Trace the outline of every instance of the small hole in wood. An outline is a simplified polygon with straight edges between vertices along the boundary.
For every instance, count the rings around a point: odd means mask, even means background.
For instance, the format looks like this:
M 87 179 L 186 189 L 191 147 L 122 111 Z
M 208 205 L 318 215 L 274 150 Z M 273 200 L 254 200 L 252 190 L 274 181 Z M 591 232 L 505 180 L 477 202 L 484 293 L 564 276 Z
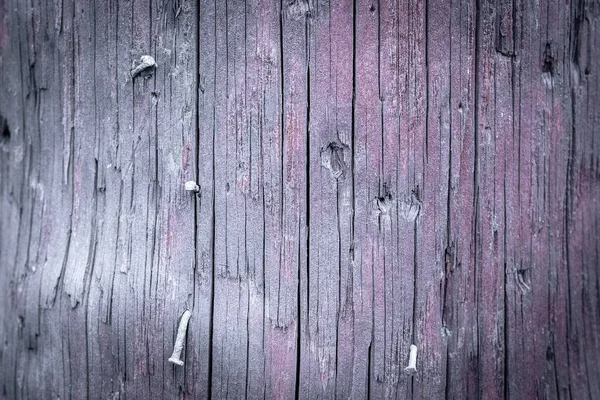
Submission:
M 544 60 L 542 66 L 542 72 L 545 73 L 549 73 L 550 75 L 554 75 L 554 58 L 552 55 L 551 43 L 546 43 L 544 54 Z
M 11 136 L 11 133 L 6 120 L 3 116 L 0 115 L 0 132 L 1 132 L 0 136 L 2 140 L 9 140 Z

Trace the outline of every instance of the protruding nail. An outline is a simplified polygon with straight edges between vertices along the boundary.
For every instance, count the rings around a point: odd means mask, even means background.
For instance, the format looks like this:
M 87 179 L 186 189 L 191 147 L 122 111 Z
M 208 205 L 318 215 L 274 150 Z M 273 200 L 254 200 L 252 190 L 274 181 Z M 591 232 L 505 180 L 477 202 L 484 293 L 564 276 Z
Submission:
M 412 375 L 412 374 L 416 373 L 417 350 L 417 346 L 413 344 L 410 347 L 409 363 L 407 367 L 405 368 L 405 372 Z
M 170 362 L 181 366 L 185 363 L 181 359 L 181 353 L 185 339 L 188 322 L 191 316 L 191 312 L 188 310 L 186 310 L 181 317 L 179 325 L 176 339 L 172 356 L 167 360 Z
M 185 182 L 185 190 L 194 192 L 198 193 L 200 190 L 200 188 L 195 181 L 189 181 Z
M 156 67 L 156 63 L 153 57 L 149 55 L 142 55 L 139 62 L 135 67 L 131 69 L 130 73 L 132 78 L 134 78 L 139 75 L 143 76 L 145 78 L 149 78 L 153 73 Z

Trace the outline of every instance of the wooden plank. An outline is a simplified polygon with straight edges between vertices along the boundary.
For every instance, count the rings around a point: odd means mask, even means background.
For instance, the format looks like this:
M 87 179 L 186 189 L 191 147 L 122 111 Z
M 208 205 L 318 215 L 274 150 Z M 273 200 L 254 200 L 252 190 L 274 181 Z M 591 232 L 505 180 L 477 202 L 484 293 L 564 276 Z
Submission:
M 302 361 L 300 376 L 300 388 L 307 398 L 325 397 L 334 398 L 336 393 L 337 343 L 337 325 L 339 300 L 340 242 L 337 212 L 337 183 L 339 179 L 344 179 L 347 172 L 343 163 L 344 145 L 338 142 L 335 126 L 335 110 L 331 110 L 335 93 L 330 86 L 331 81 L 330 14 L 331 4 L 327 2 L 319 2 L 310 9 L 306 23 L 307 51 L 308 67 L 307 71 L 308 101 L 308 158 L 307 185 L 309 237 L 306 292 L 302 292 L 303 298 L 302 304 L 306 304 L 307 316 L 301 331 L 305 338 L 301 341 Z
M 120 293 L 118 284 L 122 281 L 123 274 L 116 262 L 119 248 L 120 222 L 119 215 L 123 206 L 122 199 L 122 180 L 119 170 L 119 154 L 118 147 L 120 139 L 119 112 L 119 88 L 122 80 L 126 80 L 127 62 L 119 64 L 118 57 L 117 39 L 119 35 L 118 24 L 118 6 L 107 2 L 102 5 L 107 12 L 100 13 L 96 11 L 87 3 L 83 14 L 87 17 L 84 24 L 93 27 L 93 47 L 87 55 L 95 60 L 91 65 L 93 72 L 89 75 L 94 85 L 94 110 L 95 114 L 92 127 L 98 136 L 96 155 L 97 164 L 94 193 L 97 198 L 96 209 L 96 243 L 94 262 L 94 270 L 87 289 L 87 312 L 86 331 L 97 332 L 97 336 L 89 335 L 86 339 L 86 345 L 90 380 L 88 384 L 90 395 L 96 393 L 107 397 L 120 392 L 120 385 L 124 378 L 125 356 L 118 349 L 118 343 L 111 339 L 119 334 L 119 317 Z M 100 60 L 110 60 L 106 64 Z M 119 379 L 110 379 L 116 375 Z M 111 372 L 105 375 L 103 371 Z
M 345 167 L 345 176 L 337 181 L 337 214 L 339 242 L 339 301 L 337 318 L 336 373 L 336 382 L 335 397 L 340 398 L 350 398 L 354 380 L 363 378 L 354 374 L 353 356 L 354 352 L 354 306 L 353 301 L 354 279 L 353 271 L 354 255 L 354 193 L 353 189 L 354 177 L 352 172 L 353 136 L 353 118 L 354 72 L 353 1 L 335 1 L 330 3 L 330 63 L 331 83 L 335 101 L 335 123 L 331 122 L 331 130 L 335 129 L 339 143 L 342 147 L 343 163 Z M 314 220 L 313 225 L 319 222 Z
M 266 381 L 274 371 L 267 371 L 265 359 L 265 273 L 266 269 L 278 268 L 279 263 L 272 259 L 267 268 L 265 253 L 267 243 L 276 242 L 277 238 L 273 235 L 267 238 L 265 234 L 267 217 L 265 195 L 267 175 L 270 170 L 265 167 L 267 157 L 274 154 L 277 160 L 280 153 L 276 150 L 265 153 L 265 149 L 270 149 L 268 137 L 273 134 L 280 120 L 279 107 L 280 86 L 277 78 L 279 74 L 273 70 L 279 65 L 276 59 L 277 50 L 279 46 L 279 30 L 276 4 L 265 2 L 255 6 L 246 4 L 245 15 L 245 73 L 244 82 L 246 94 L 245 98 L 246 104 L 245 113 L 248 141 L 246 212 L 247 247 L 246 256 L 248 267 L 248 319 L 247 324 L 248 336 L 246 390 L 246 398 L 260 398 L 265 396 Z M 278 168 L 274 168 L 275 178 L 279 182 Z M 278 211 L 276 219 L 282 214 Z
M 547 356 L 551 369 L 554 398 L 571 396 L 569 384 L 570 377 L 567 321 L 568 293 L 568 278 L 566 272 L 564 232 L 566 214 L 561 212 L 549 212 L 547 216 L 549 225 L 557 228 L 542 233 L 546 238 L 547 248 L 541 247 L 549 266 L 547 274 L 549 298 L 547 323 L 549 331 Z M 534 97 L 542 107 L 542 118 L 536 143 L 541 154 L 545 156 L 539 167 L 538 172 L 543 183 L 539 186 L 544 195 L 544 202 L 548 203 L 548 210 L 565 207 L 566 203 L 566 175 L 567 161 L 564 157 L 569 149 L 564 142 L 564 136 L 560 134 L 568 123 L 569 119 L 559 105 L 562 92 L 567 84 L 568 76 L 551 75 L 553 70 L 546 62 L 546 55 L 553 57 L 554 51 L 550 48 L 547 52 L 540 36 L 538 47 L 538 54 L 544 54 L 544 64 L 551 76 L 548 83 L 548 73 L 542 72 L 542 82 L 549 91 L 538 93 Z M 549 43 L 561 43 L 561 35 L 568 33 L 567 20 L 562 9 L 548 2 L 540 6 L 546 9 L 543 33 Z M 570 58 L 560 51 L 561 45 L 556 50 L 557 71 L 567 70 Z M 558 26 L 551 28 L 550 18 L 554 21 L 558 21 Z M 565 360 L 566 366 L 560 364 L 560 360 Z M 534 271 L 536 279 L 538 274 Z
M 448 243 L 443 261 L 444 265 L 441 293 L 443 307 L 442 314 L 442 328 L 447 341 L 445 396 L 449 398 L 472 398 L 477 397 L 478 374 L 474 364 L 478 356 L 478 346 L 476 329 L 475 282 L 474 264 L 475 250 L 471 239 L 475 232 L 475 214 L 473 207 L 476 192 L 474 163 L 476 149 L 475 134 L 475 97 L 476 93 L 475 78 L 477 60 L 475 55 L 476 43 L 477 16 L 474 8 L 471 4 L 463 3 L 451 9 L 450 56 L 451 73 L 450 102 L 451 117 L 450 124 L 451 136 L 448 143 L 450 152 L 448 214 Z
M 511 81 L 507 73 L 504 60 L 496 55 L 495 43 L 496 37 L 494 7 L 484 2 L 478 6 L 477 37 L 478 52 L 476 70 L 477 96 L 475 100 L 475 122 L 476 136 L 475 173 L 476 201 L 474 205 L 476 214 L 475 225 L 475 249 L 477 334 L 478 338 L 478 396 L 488 393 L 494 397 L 502 397 L 505 389 L 504 340 L 504 293 L 502 289 L 504 276 L 504 242 L 502 238 L 505 219 L 503 205 L 505 193 L 504 179 L 505 147 L 504 138 L 513 136 L 510 130 L 512 126 L 511 114 L 499 116 L 496 114 L 497 106 L 506 107 L 504 100 L 512 96 L 510 89 L 506 88 L 507 93 L 497 91 L 498 84 L 504 87 Z
M 120 9 L 113 3 L 97 9 L 83 2 L 76 5 L 42 4 L 16 14 L 21 22 L 31 21 L 31 26 L 21 25 L 28 33 L 32 61 L 22 65 L 39 65 L 38 71 L 30 68 L 33 90 L 31 116 L 39 121 L 36 129 L 27 129 L 28 135 L 45 149 L 27 152 L 39 158 L 28 180 L 38 201 L 30 203 L 45 212 L 31 220 L 32 238 L 40 244 L 32 270 L 37 270 L 38 289 L 33 289 L 39 301 L 35 317 L 31 301 L 23 319 L 36 333 L 25 341 L 35 349 L 38 336 L 44 333 L 41 349 L 30 355 L 41 362 L 22 361 L 32 372 L 27 377 L 43 384 L 23 382 L 21 395 L 40 398 L 52 392 L 55 397 L 112 396 L 123 392 L 128 369 L 132 384 L 127 387 L 139 392 L 172 393 L 171 385 L 163 392 L 165 381 L 150 384 L 149 376 L 169 365 L 166 360 L 172 349 L 173 330 L 183 304 L 192 290 L 193 252 L 193 222 L 189 223 L 193 200 L 182 190 L 186 165 L 181 142 L 189 136 L 188 154 L 195 152 L 195 131 L 189 128 L 194 114 L 172 116 L 173 125 L 179 124 L 180 135 L 174 136 L 168 128 L 170 108 L 159 109 L 160 91 L 170 92 L 169 100 L 179 104 L 191 103 L 181 110 L 194 110 L 196 98 L 193 90 L 186 96 L 182 90 L 188 77 L 173 89 L 168 82 L 171 74 L 186 70 L 194 77 L 195 65 L 184 65 L 190 56 L 180 52 L 179 70 L 162 55 L 171 53 L 170 47 L 158 47 L 160 54 L 154 53 L 148 39 L 152 37 L 152 20 L 156 19 L 154 36 L 167 40 L 165 21 L 174 21 L 175 10 L 141 2 Z M 151 52 L 165 68 L 151 83 L 143 79 L 132 82 L 129 72 L 132 60 Z M 163 323 L 169 323 L 169 335 L 152 335 L 153 330 L 163 331 Z M 167 302 L 174 297 L 182 299 L 178 310 Z M 145 22 L 132 31 L 134 17 Z M 162 352 L 148 354 L 149 342 L 153 348 L 162 348 Z M 137 50 L 130 49 L 133 34 L 137 39 Z M 125 347 L 128 335 L 135 340 Z M 161 214 L 161 202 L 168 205 Z M 159 142 L 166 151 L 158 152 Z M 192 34 L 184 42 L 196 39 Z M 135 104 L 136 109 L 122 106 Z
M 248 297 L 248 267 L 246 249 L 245 201 L 248 185 L 248 151 L 245 106 L 245 17 L 243 4 L 234 2 L 217 2 L 215 10 L 216 27 L 227 27 L 216 31 L 216 65 L 214 155 L 214 208 L 214 301 L 213 335 L 212 344 L 212 395 L 217 398 L 224 398 L 230 395 L 236 398 L 244 397 L 246 386 L 247 327 Z
M 384 297 L 382 252 L 379 243 L 379 224 L 376 206 L 377 198 L 383 195 L 383 184 L 381 177 L 382 140 L 381 135 L 381 111 L 379 101 L 378 60 L 378 17 L 377 10 L 371 2 L 357 1 L 355 5 L 355 52 L 354 56 L 355 70 L 355 92 L 353 140 L 354 208 L 353 298 L 355 323 L 354 338 L 354 377 L 351 398 L 363 398 L 368 396 L 381 397 L 382 393 L 384 345 L 381 335 L 384 321 L 382 318 Z
M 145 317 L 150 318 L 148 346 L 157 350 L 148 355 L 148 375 L 159 374 L 166 376 L 163 382 L 150 382 L 150 393 L 160 393 L 164 397 L 172 397 L 189 392 L 188 385 L 194 387 L 197 381 L 186 376 L 187 370 L 176 367 L 171 375 L 174 365 L 167 360 L 172 355 L 179 319 L 185 310 L 190 310 L 193 318 L 188 325 L 188 333 L 194 332 L 206 323 L 197 311 L 195 300 L 197 265 L 195 247 L 195 222 L 193 216 L 198 198 L 193 194 L 182 189 L 185 181 L 197 179 L 197 96 L 198 70 L 195 50 L 197 46 L 197 5 L 192 2 L 166 3 L 155 1 L 150 3 L 151 17 L 149 29 L 151 36 L 150 54 L 155 54 L 156 63 L 161 67 L 155 74 L 156 84 L 145 93 L 146 98 L 154 108 L 154 114 L 152 119 L 155 138 L 154 149 L 155 174 L 150 184 L 155 197 L 157 213 L 154 217 L 157 225 L 155 236 L 148 239 L 153 251 L 147 261 L 150 267 L 147 295 L 149 300 Z M 196 349 L 188 343 L 181 357 L 187 365 L 191 365 L 193 358 L 188 356 Z M 161 331 L 161 335 L 154 335 L 152 331 Z
M 413 317 L 416 322 L 415 342 L 420 347 L 419 356 L 421 361 L 419 373 L 423 373 L 423 377 L 415 388 L 413 395 L 426 398 L 441 398 L 446 396 L 447 334 L 443 324 L 443 303 L 441 291 L 446 268 L 445 261 L 449 240 L 448 213 L 449 179 L 451 159 L 451 116 L 452 110 L 450 103 L 452 75 L 451 60 L 448 50 L 451 46 L 450 22 L 446 23 L 451 7 L 451 2 L 440 2 L 435 4 L 427 2 L 424 9 L 416 16 L 424 15 L 426 95 L 425 137 L 421 145 L 415 146 L 423 152 L 415 158 L 423 160 L 422 177 L 417 177 L 418 186 L 415 190 L 422 202 L 416 232 L 416 303 Z M 422 56 L 418 55 L 414 61 L 418 66 Z
M 560 38 L 558 51 L 564 51 L 562 61 L 559 57 L 559 66 L 565 71 L 562 84 L 557 88 L 560 92 L 564 109 L 556 116 L 560 123 L 554 134 L 560 142 L 558 156 L 562 156 L 556 166 L 566 172 L 564 187 L 564 201 L 561 210 L 565 210 L 563 231 L 561 235 L 562 261 L 562 287 L 566 290 L 564 311 L 566 330 L 565 342 L 567 362 L 569 395 L 575 397 L 594 397 L 598 392 L 598 385 L 591 377 L 596 369 L 594 362 L 590 363 L 588 354 L 597 354 L 598 344 L 589 341 L 592 332 L 598 329 L 597 321 L 587 321 L 587 316 L 594 312 L 590 301 L 587 297 L 598 290 L 597 279 L 593 284 L 590 280 L 590 265 L 597 265 L 594 269 L 597 274 L 598 264 L 594 262 L 598 254 L 584 248 L 591 249 L 598 240 L 590 240 L 593 217 L 597 212 L 597 207 L 592 206 L 598 192 L 587 185 L 592 175 L 598 176 L 598 152 L 592 145 L 598 129 L 593 129 L 594 134 L 581 134 L 594 125 L 594 120 L 589 118 L 587 100 L 583 97 L 585 92 L 589 94 L 589 79 L 597 68 L 591 62 L 591 49 L 588 41 L 598 38 L 598 33 L 593 31 L 588 20 L 592 16 L 585 3 L 573 3 L 569 9 L 557 9 L 557 13 L 563 22 L 565 36 Z M 548 30 L 552 26 L 549 21 Z
M 282 77 L 283 71 L 281 11 L 280 5 L 269 1 L 262 1 L 256 6 L 257 16 L 256 23 L 257 39 L 255 53 L 256 61 L 259 65 L 259 71 L 257 87 L 258 117 L 257 122 L 260 141 L 258 171 L 260 171 L 257 179 L 262 182 L 262 222 L 264 233 L 262 240 L 264 263 L 262 281 L 262 332 L 260 337 L 256 333 L 256 341 L 260 341 L 265 350 L 260 355 L 256 351 L 251 360 L 256 367 L 263 365 L 264 376 L 262 386 L 258 386 L 262 381 L 249 381 L 259 397 L 291 397 L 295 391 L 296 361 L 295 357 L 297 338 L 297 334 L 292 328 L 282 329 L 275 320 L 280 308 L 288 311 L 280 313 L 287 319 L 292 318 L 290 304 L 298 298 L 291 295 L 286 302 L 280 303 L 286 298 L 278 296 L 282 292 L 290 291 L 297 294 L 297 280 L 294 287 L 289 275 L 285 276 L 286 280 L 281 284 L 283 268 L 282 259 L 284 239 L 282 233 L 284 209 L 283 180 L 284 147 Z
M 351 295 L 352 285 L 350 252 L 352 247 L 351 239 L 352 207 L 351 137 L 352 109 L 352 2 L 319 2 L 310 11 L 310 16 L 307 20 L 307 33 L 309 41 L 309 68 L 308 72 L 309 98 L 309 192 L 309 241 L 308 288 L 305 298 L 308 311 L 307 329 L 302 358 L 305 363 L 301 367 L 300 386 L 307 397 L 349 397 L 352 379 L 352 306 Z
M 523 116 L 532 114 L 537 96 L 545 91 L 542 72 L 538 62 L 539 43 L 524 38 L 539 36 L 542 25 L 535 23 L 532 12 L 523 7 L 514 6 L 516 18 L 513 34 L 516 48 L 520 50 L 511 61 L 512 87 L 512 131 L 507 137 L 510 141 L 505 154 L 505 206 L 504 237 L 506 249 L 505 262 L 505 308 L 504 312 L 505 334 L 504 338 L 506 371 L 505 395 L 513 397 L 532 397 L 544 392 L 542 381 L 547 379 L 532 380 L 514 370 L 513 366 L 518 364 L 530 369 L 544 368 L 547 360 L 528 357 L 531 352 L 543 353 L 546 349 L 542 332 L 536 332 L 536 327 L 548 325 L 548 305 L 549 283 L 547 277 L 548 254 L 539 254 L 540 247 L 545 247 L 541 233 L 544 229 L 538 218 L 543 211 L 544 195 L 536 190 L 538 173 L 536 165 L 544 156 L 545 151 L 537 151 L 535 143 L 540 134 L 539 116 L 532 120 Z M 535 298 L 531 295 L 533 289 L 540 295 Z M 528 220 L 529 224 L 521 224 L 522 220 Z
M 197 50 L 198 81 L 196 87 L 198 99 L 197 124 L 197 182 L 201 188 L 196 204 L 196 232 L 195 236 L 196 258 L 196 279 L 194 289 L 195 319 L 197 315 L 197 329 L 190 332 L 188 346 L 192 350 L 189 369 L 186 369 L 186 379 L 192 397 L 209 399 L 212 387 L 212 366 L 213 362 L 212 351 L 214 302 L 214 278 L 215 214 L 215 156 L 214 152 L 216 112 L 215 100 L 217 95 L 216 84 L 218 78 L 217 73 L 215 1 L 202 1 L 198 3 L 197 18 L 198 39 Z
M 280 11 L 281 41 L 280 53 L 281 95 L 281 122 L 280 129 L 281 157 L 281 222 L 279 234 L 281 238 L 279 270 L 270 271 L 266 289 L 269 294 L 265 313 L 266 325 L 269 329 L 267 342 L 272 351 L 266 355 L 270 371 L 278 371 L 271 377 L 272 381 L 267 390 L 267 397 L 289 398 L 299 395 L 304 388 L 300 387 L 300 377 L 304 366 L 300 358 L 308 343 L 301 341 L 303 336 L 306 340 L 307 310 L 302 301 L 301 293 L 307 293 L 309 283 L 307 273 L 307 202 L 306 193 L 308 189 L 306 173 L 307 169 L 308 117 L 307 112 L 308 104 L 306 22 L 310 9 L 306 0 L 289 3 L 282 2 Z
M 385 323 L 383 327 L 383 380 L 382 395 L 386 398 L 400 398 L 409 396 L 412 389 L 412 378 L 404 370 L 408 364 L 409 346 L 414 343 L 415 322 L 413 318 L 415 295 L 415 230 L 418 225 L 421 205 L 414 182 L 415 163 L 420 162 L 411 151 L 410 115 L 414 112 L 407 102 L 412 93 L 408 83 L 408 73 L 416 68 L 415 61 L 409 54 L 410 45 L 408 38 L 414 28 L 411 24 L 412 18 L 423 18 L 420 10 L 411 9 L 408 2 L 385 1 L 380 3 L 377 11 L 379 20 L 379 96 L 381 103 L 381 129 L 382 151 L 381 188 L 374 205 L 379 225 L 380 247 L 383 254 L 384 315 Z
M 448 79 L 431 71 L 445 71 L 446 59 L 430 58 L 432 54 L 440 54 L 435 45 L 439 43 L 444 24 L 437 20 L 436 11 L 432 11 L 432 18 L 429 13 L 433 6 L 428 3 L 418 3 L 413 5 L 408 4 L 407 37 L 408 42 L 407 87 L 406 91 L 407 105 L 407 121 L 409 158 L 408 188 L 411 194 L 410 209 L 417 216 L 414 225 L 413 275 L 414 289 L 412 312 L 412 341 L 419 349 L 417 375 L 410 380 L 410 391 L 413 397 L 441 397 L 444 391 L 443 380 L 435 378 L 443 374 L 441 368 L 443 364 L 441 311 L 435 297 L 439 297 L 441 269 L 440 263 L 445 245 L 444 228 L 446 221 L 445 209 L 447 190 L 445 181 L 438 171 L 446 171 L 447 167 L 443 163 L 446 155 L 442 153 L 440 144 L 448 135 L 441 123 L 448 115 L 444 110 L 446 90 L 443 84 L 437 85 L 436 79 Z M 403 196 L 408 196 L 408 189 Z M 437 7 L 438 13 L 443 14 Z

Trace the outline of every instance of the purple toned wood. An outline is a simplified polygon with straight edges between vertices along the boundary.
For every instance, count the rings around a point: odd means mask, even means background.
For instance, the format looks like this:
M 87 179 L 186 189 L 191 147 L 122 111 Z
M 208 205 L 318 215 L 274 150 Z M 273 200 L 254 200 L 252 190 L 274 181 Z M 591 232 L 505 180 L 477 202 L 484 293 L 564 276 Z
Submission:
M 307 313 L 306 324 L 301 330 L 305 335 L 305 340 L 301 339 L 302 359 L 300 374 L 300 389 L 308 397 L 334 398 L 336 394 L 336 382 L 339 305 L 340 301 L 341 237 L 339 226 L 338 182 L 343 182 L 348 174 L 344 159 L 344 143 L 340 143 L 337 132 L 336 119 L 337 112 L 336 103 L 337 97 L 331 71 L 332 62 L 331 39 L 331 2 L 318 2 L 309 11 L 310 15 L 306 20 L 309 71 L 307 76 L 309 88 L 308 133 L 308 181 L 309 227 L 315 227 L 309 231 L 308 268 L 305 307 Z M 348 104 L 348 100 L 342 91 L 339 102 Z M 350 207 L 342 207 L 342 215 L 350 215 L 345 210 Z M 345 67 L 351 70 L 351 62 Z
M 331 95 L 329 107 L 334 110 L 335 120 L 329 115 L 330 136 L 334 130 L 342 150 L 342 166 L 344 176 L 337 179 L 337 221 L 339 240 L 339 270 L 337 320 L 335 394 L 336 398 L 350 398 L 354 380 L 363 378 L 355 376 L 353 363 L 354 347 L 354 312 L 353 293 L 354 277 L 353 272 L 354 252 L 353 185 L 354 179 L 352 171 L 353 127 L 353 7 L 352 1 L 338 1 L 329 2 L 330 64 L 329 86 Z M 323 19 L 326 19 L 327 12 L 323 12 Z M 323 172 L 323 161 L 321 161 L 321 172 Z M 338 148 L 337 155 L 341 156 Z
M 351 145 L 352 97 L 352 4 L 348 2 L 322 2 L 310 10 L 310 17 L 307 21 L 309 44 L 309 84 L 310 88 L 309 131 L 309 182 L 310 226 L 309 249 L 308 290 L 305 297 L 308 311 L 307 328 L 307 340 L 301 342 L 303 351 L 300 375 L 300 388 L 308 397 L 347 398 L 352 380 L 352 327 L 349 315 L 351 311 L 351 278 L 348 274 L 350 262 L 352 200 Z M 334 34 L 337 40 L 331 39 Z
M 252 240 L 247 240 L 247 233 L 245 215 L 248 200 L 249 174 L 249 137 L 246 118 L 245 67 L 245 9 L 242 3 L 216 2 L 216 27 L 227 27 L 216 31 L 216 62 L 214 134 L 214 248 L 213 268 L 214 272 L 214 321 L 212 343 L 212 395 L 216 398 L 225 398 L 229 395 L 239 399 L 245 396 L 247 369 L 248 331 L 247 327 L 249 294 L 249 262 L 246 246 Z
M 417 267 L 415 290 L 417 299 L 413 317 L 416 325 L 415 342 L 421 349 L 420 353 L 423 377 L 421 383 L 414 389 L 413 396 L 424 398 L 442 398 L 446 396 L 447 362 L 448 352 L 439 350 L 446 349 L 448 333 L 444 327 L 443 314 L 443 299 L 440 295 L 446 270 L 446 254 L 448 246 L 448 220 L 449 216 L 448 203 L 450 164 L 451 112 L 450 101 L 452 72 L 450 54 L 451 27 L 449 23 L 442 23 L 450 13 L 451 2 L 440 2 L 436 4 L 427 3 L 422 11 L 424 17 L 425 55 L 426 115 L 424 144 L 420 146 L 422 153 L 417 157 L 423 161 L 423 176 L 417 178 L 419 199 L 422 203 L 416 230 L 417 241 L 415 250 Z
M 164 1 L 156 0 L 55 2 L 0 0 L 0 292 L 0 374 L 0 398 L 578 398 L 600 398 L 600 237 L 599 70 L 599 5 L 589 1 L 362 1 Z M 180 315 L 188 308 L 192 311 L 181 367 L 169 363 Z M 129 76 L 132 64 L 145 54 L 153 55 L 158 66 L 150 78 Z M 410 344 L 418 345 L 417 374 L 405 374 Z M 186 193 L 183 183 L 197 180 L 201 193 Z
M 373 396 L 381 395 L 383 376 L 383 330 L 383 273 L 382 254 L 378 239 L 379 224 L 376 203 L 377 198 L 382 194 L 383 182 L 380 181 L 382 144 L 381 139 L 381 110 L 379 101 L 378 58 L 378 17 L 377 10 L 370 1 L 357 1 L 355 5 L 355 52 L 354 57 L 355 89 L 353 140 L 354 208 L 353 289 L 354 321 L 354 377 L 351 398 L 366 398 L 374 386 Z M 378 333 L 376 344 L 373 337 L 376 329 Z
M 193 220 L 193 198 L 180 189 L 194 171 L 196 94 L 194 88 L 186 83 L 195 79 L 195 57 L 179 50 L 189 44 L 176 40 L 177 35 L 195 37 L 196 18 L 189 8 L 174 18 L 176 10 L 162 5 L 139 2 L 135 4 L 98 3 L 98 9 L 88 2 L 27 4 L 6 4 L 8 24 L 25 29 L 20 39 L 2 50 L 12 52 L 19 44 L 26 47 L 29 61 L 12 63 L 27 72 L 20 115 L 31 115 L 32 123 L 11 117 L 11 146 L 31 142 L 32 146 L 21 154 L 30 158 L 11 161 L 18 171 L 23 160 L 30 168 L 19 192 L 30 192 L 34 214 L 28 217 L 27 239 L 23 274 L 11 268 L 15 290 L 27 296 L 14 299 L 13 307 L 19 307 L 24 335 L 15 336 L 15 349 L 30 348 L 14 364 L 20 386 L 3 387 L 3 396 L 32 398 L 51 397 L 110 397 L 130 395 L 168 397 L 178 392 L 176 384 L 183 384 L 183 374 L 167 374 L 173 367 L 166 361 L 172 349 L 177 320 L 182 311 L 194 305 L 187 301 L 194 291 Z M 142 54 L 152 54 L 160 67 L 152 78 L 131 80 L 129 69 Z M 37 298 L 40 305 L 33 315 L 32 299 Z M 3 80 L 9 77 L 3 59 Z M 2 260 L 2 265 L 18 265 L 14 261 Z M 177 82 L 170 79 L 170 73 L 181 76 Z
M 476 67 L 477 96 L 475 100 L 475 128 L 477 132 L 475 166 L 475 180 L 476 190 L 474 207 L 476 215 L 475 224 L 475 242 L 476 296 L 478 351 L 480 355 L 478 362 L 478 397 L 486 393 L 495 398 L 501 397 L 504 392 L 505 355 L 504 350 L 504 333 L 505 329 L 504 310 L 504 269 L 503 260 L 505 240 L 503 240 L 505 217 L 503 206 L 505 199 L 505 140 L 512 139 L 512 114 L 509 110 L 511 94 L 510 79 L 506 68 L 507 60 L 496 52 L 495 45 L 496 35 L 493 9 L 484 4 L 480 4 L 477 29 L 478 47 L 478 56 Z M 500 117 L 497 111 L 501 111 L 506 114 Z M 499 92 L 498 87 L 504 88 Z
M 544 201 L 534 189 L 535 182 L 530 178 L 536 174 L 534 166 L 540 159 L 540 152 L 532 152 L 534 139 L 537 135 L 535 127 L 529 119 L 523 119 L 522 116 L 533 112 L 534 107 L 531 98 L 544 89 L 537 65 L 534 71 L 523 69 L 523 65 L 535 64 L 539 61 L 538 44 L 523 40 L 526 35 L 531 35 L 535 24 L 529 10 L 517 7 L 514 14 L 522 18 L 529 18 L 514 27 L 515 31 L 510 33 L 519 51 L 522 62 L 518 64 L 511 59 L 505 60 L 502 65 L 511 64 L 510 70 L 504 67 L 503 72 L 511 77 L 511 99 L 521 104 L 520 110 L 512 107 L 512 125 L 510 129 L 510 144 L 506 149 L 506 182 L 504 189 L 506 200 L 504 228 L 506 240 L 505 293 L 505 332 L 504 343 L 505 349 L 516 349 L 505 353 L 506 383 L 507 396 L 517 394 L 523 397 L 534 397 L 540 392 L 539 383 L 511 369 L 512 365 L 522 365 L 525 370 L 533 370 L 545 367 L 546 359 L 542 358 L 536 359 L 529 356 L 531 350 L 543 355 L 546 344 L 535 335 L 522 335 L 524 331 L 535 332 L 536 326 L 547 325 L 547 304 L 549 281 L 541 275 L 546 272 L 540 262 L 548 264 L 548 260 L 538 259 L 535 254 L 530 256 L 523 254 L 530 245 L 540 239 L 539 233 L 543 228 L 536 216 L 532 218 L 531 207 L 535 203 L 540 204 Z M 535 285 L 540 297 L 533 298 L 530 294 Z M 521 220 L 529 220 L 530 224 L 522 224 Z
M 448 93 L 450 105 L 450 126 L 451 134 L 448 145 L 451 157 L 449 167 L 450 185 L 448 195 L 448 243 L 443 260 L 444 266 L 441 284 L 441 294 L 443 307 L 442 322 L 443 333 L 447 336 L 446 381 L 445 397 L 450 398 L 476 398 L 478 389 L 478 372 L 476 365 L 478 354 L 475 278 L 475 248 L 472 239 L 475 233 L 475 222 L 476 214 L 473 207 L 476 193 L 474 164 L 476 147 L 474 120 L 475 111 L 474 100 L 476 92 L 475 82 L 477 37 L 475 33 L 477 20 L 472 3 L 462 3 L 451 8 L 450 15 L 449 49 L 451 86 Z
M 196 125 L 198 150 L 203 149 L 201 157 L 199 150 L 196 155 L 197 179 L 200 189 L 196 202 L 195 239 L 196 275 L 194 297 L 194 312 L 191 318 L 185 352 L 191 358 L 186 370 L 187 393 L 193 398 L 208 398 L 211 391 L 213 357 L 212 357 L 214 281 L 215 207 L 216 200 L 215 196 L 216 188 L 214 164 L 215 160 L 216 104 L 218 94 L 216 90 L 217 81 L 222 78 L 222 71 L 217 75 L 216 34 L 216 10 L 212 1 L 203 1 L 198 3 L 198 9 L 191 8 L 196 15 L 198 32 L 197 41 L 197 59 L 198 71 L 196 88 L 198 117 Z

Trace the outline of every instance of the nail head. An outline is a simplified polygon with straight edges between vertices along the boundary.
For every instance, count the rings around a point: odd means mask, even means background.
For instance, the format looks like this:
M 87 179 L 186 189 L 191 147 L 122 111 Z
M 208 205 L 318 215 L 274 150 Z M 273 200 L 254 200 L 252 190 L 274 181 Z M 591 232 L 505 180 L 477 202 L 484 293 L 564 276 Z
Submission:
M 189 181 L 185 182 L 185 189 L 186 191 L 199 192 L 200 190 L 200 188 L 195 181 Z

